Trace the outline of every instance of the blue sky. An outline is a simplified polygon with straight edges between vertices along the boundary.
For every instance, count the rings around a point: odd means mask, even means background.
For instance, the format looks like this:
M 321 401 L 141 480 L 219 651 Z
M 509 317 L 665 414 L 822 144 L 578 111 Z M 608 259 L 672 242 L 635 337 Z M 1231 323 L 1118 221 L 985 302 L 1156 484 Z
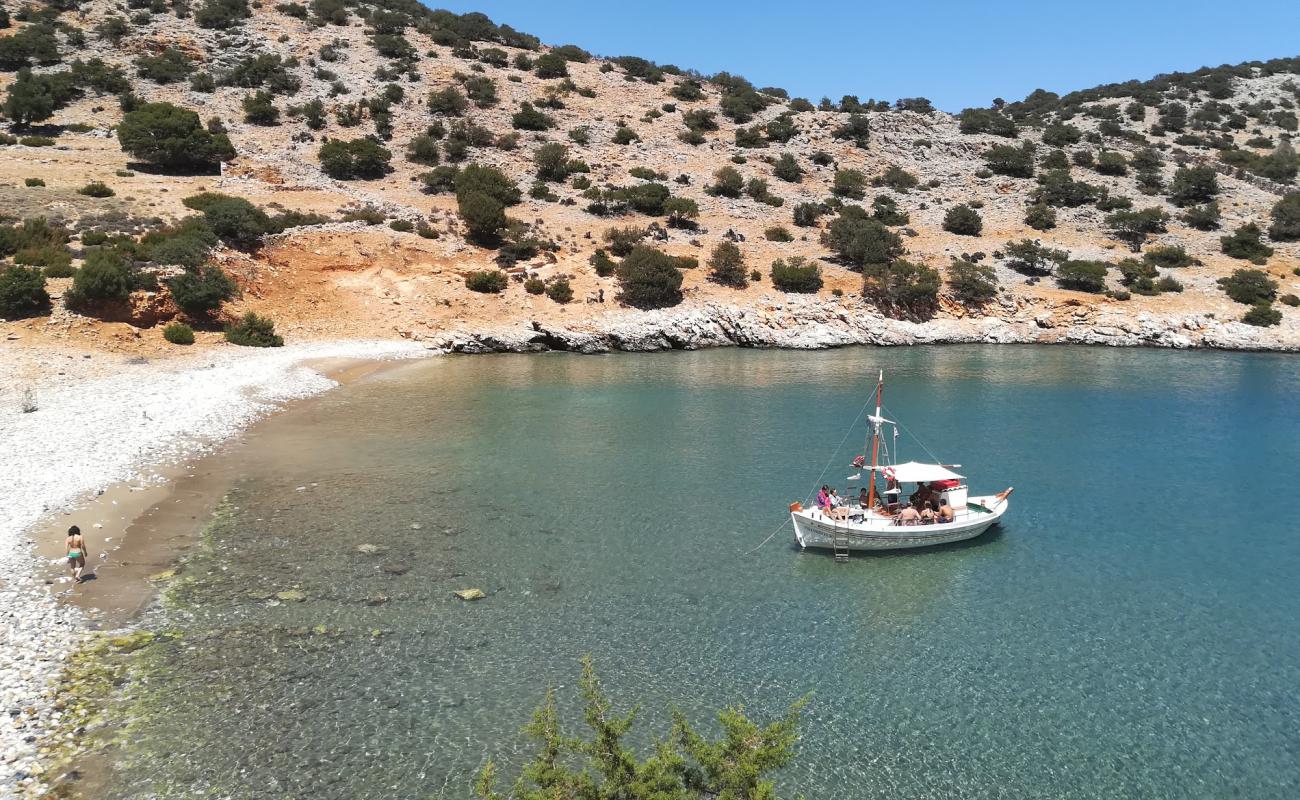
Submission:
M 1300 1 L 1234 2 L 1112 0 L 1015 2 L 1000 0 L 882 2 L 837 0 L 817 3 L 660 0 L 634 3 L 575 0 L 484 0 L 477 2 L 425 2 L 457 12 L 479 11 L 552 44 L 574 43 L 601 55 L 635 55 L 708 73 L 724 70 L 743 75 L 759 86 L 775 85 L 814 100 L 851 94 L 892 100 L 904 96 L 926 96 L 945 111 L 987 104 L 997 96 L 1013 101 L 1040 87 L 1059 92 L 1201 66 L 1300 55 Z

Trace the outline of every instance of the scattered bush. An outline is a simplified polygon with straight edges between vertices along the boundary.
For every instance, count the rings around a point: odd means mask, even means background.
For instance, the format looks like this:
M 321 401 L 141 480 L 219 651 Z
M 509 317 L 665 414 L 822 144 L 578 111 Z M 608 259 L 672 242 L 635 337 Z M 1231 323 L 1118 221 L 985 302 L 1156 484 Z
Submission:
M 797 160 L 790 153 L 782 153 L 773 164 L 773 175 L 779 179 L 787 182 L 796 183 L 800 182 L 804 173 Z
M 1300 192 L 1291 192 L 1286 195 L 1275 204 L 1271 211 L 1272 224 L 1269 229 L 1269 235 L 1272 240 L 1280 242 L 1300 241 Z
M 897 166 L 891 165 L 873 179 L 871 185 L 879 187 L 887 187 L 900 193 L 905 193 L 919 184 L 917 177 Z
M 948 281 L 953 297 L 960 303 L 970 306 L 983 305 L 996 297 L 998 285 L 995 271 L 992 267 L 975 263 L 965 259 L 955 259 L 947 270 Z
M 262 211 L 245 199 L 217 193 L 205 192 L 185 198 L 182 202 L 188 207 L 203 213 L 205 222 L 220 239 L 232 247 L 247 248 L 256 245 L 262 236 L 271 230 L 270 218 Z
M 1199 166 L 1178 169 L 1175 173 L 1170 188 L 1168 198 L 1172 204 L 1181 207 L 1203 204 L 1212 201 L 1219 191 L 1216 174 L 1213 168 L 1208 166 Z
M 11 320 L 35 314 L 49 307 L 50 298 L 45 288 L 46 279 L 39 268 L 31 268 L 20 266 L 0 266 L 0 318 Z
M 500 270 L 483 270 L 469 273 L 465 278 L 465 286 L 472 291 L 483 293 L 502 293 L 508 285 L 508 277 L 506 273 Z
M 251 11 L 246 0 L 206 0 L 193 13 L 194 21 L 202 28 L 224 30 L 242 24 L 243 20 L 251 15 Z
M 737 244 L 728 240 L 724 240 L 715 246 L 707 262 L 710 269 L 708 279 L 715 283 L 736 288 L 744 288 L 748 285 L 747 276 L 747 271 L 744 258 Z
M 624 125 L 619 125 L 616 130 L 612 140 L 615 144 L 622 145 L 626 145 L 636 141 L 640 141 L 640 137 L 630 128 Z
M 1220 224 L 1220 210 L 1217 202 L 1211 202 L 1201 206 L 1193 206 L 1184 211 L 1180 218 L 1188 226 L 1198 230 L 1209 231 L 1218 229 Z
M 1102 293 L 1105 289 L 1105 278 L 1107 271 L 1107 266 L 1104 262 L 1084 260 L 1066 260 L 1058 266 L 1056 272 L 1056 278 L 1059 285 L 1063 288 L 1092 293 Z
M 69 304 L 74 307 L 100 302 L 118 302 L 127 300 L 131 290 L 131 285 L 129 265 L 123 257 L 112 250 L 93 250 L 87 254 L 83 263 L 74 276 L 73 285 L 66 298 Z
M 589 259 L 589 262 L 593 267 L 598 277 L 608 277 L 614 274 L 617 268 L 617 264 L 611 259 L 608 256 L 603 249 L 597 249 Z
M 916 312 L 925 312 L 936 304 L 941 281 L 938 271 L 923 264 L 899 259 L 887 264 L 871 264 L 864 269 L 864 295 L 884 305 Z
M 764 231 L 764 235 L 767 240 L 775 242 L 790 242 L 795 239 L 788 229 L 783 226 L 771 226 Z
M 117 127 L 117 136 L 124 151 L 155 166 L 169 169 L 210 170 L 235 156 L 235 151 L 225 133 L 210 131 L 202 125 L 196 113 L 164 102 L 144 104 L 125 114 L 121 123 Z
M 856 114 L 851 114 L 846 122 L 835 128 L 832 132 L 833 138 L 851 140 L 855 146 L 865 149 L 869 146 L 869 139 L 870 127 L 869 118 L 864 115 Z
M 1078 143 L 1082 137 L 1082 131 L 1071 125 L 1063 123 L 1054 123 L 1045 128 L 1042 135 L 1042 140 L 1045 145 L 1056 147 L 1064 147 Z
M 255 125 L 264 126 L 273 126 L 279 124 L 280 111 L 274 104 L 272 94 L 264 90 L 260 90 L 252 94 L 246 95 L 242 102 L 245 122 Z
M 1022 274 L 1033 276 L 1046 276 L 1052 273 L 1056 265 L 1067 260 L 1069 254 L 1065 251 L 1052 249 L 1044 246 L 1036 240 L 1025 239 L 1017 242 L 1007 242 L 1003 249 L 1005 257 L 1008 259 L 1007 266 Z
M 195 317 L 206 316 L 219 309 L 221 304 L 237 296 L 238 290 L 232 279 L 221 269 L 214 265 L 207 265 L 197 270 L 184 272 L 167 280 L 167 285 L 175 302 L 185 313 Z
M 1261 242 L 1262 230 L 1253 222 L 1241 226 L 1229 236 L 1225 236 L 1220 238 L 1222 252 L 1231 257 L 1250 261 L 1261 264 L 1273 254 L 1274 250 Z
M 841 258 L 860 269 L 869 265 L 889 264 L 903 254 L 902 239 L 879 221 L 868 216 L 864 210 L 856 206 L 846 206 L 828 228 L 823 238 L 824 243 Z
M 1253 304 L 1259 302 L 1272 302 L 1279 285 L 1263 271 L 1255 269 L 1237 269 L 1229 276 L 1218 279 L 1217 283 L 1230 298 L 1236 302 L 1244 304 Z
M 1108 215 L 1105 219 L 1106 226 L 1116 238 L 1128 244 L 1134 252 L 1139 251 L 1142 245 L 1150 235 L 1167 231 L 1168 214 L 1158 207 L 1152 207 L 1138 211 L 1119 211 Z
M 547 296 L 553 301 L 560 304 L 566 304 L 572 301 L 574 297 L 574 292 L 568 278 L 556 278 L 547 285 L 545 291 Z
M 992 109 L 974 108 L 966 108 L 959 116 L 959 131 L 964 134 L 974 134 L 985 133 L 1014 139 L 1017 135 L 1017 128 L 1013 120 Z
M 357 178 L 372 179 L 381 177 L 390 170 L 391 152 L 371 139 L 359 138 L 351 140 L 329 140 L 322 146 L 317 154 L 323 171 L 332 178 L 346 180 Z
M 705 190 L 712 195 L 734 198 L 739 198 L 744 188 L 743 176 L 732 166 L 723 166 L 714 173 L 715 183 Z
M 860 199 L 865 196 L 866 175 L 855 169 L 840 169 L 835 172 L 831 191 L 835 196 L 856 199 Z
M 1180 268 L 1189 266 L 1195 262 L 1182 246 L 1172 245 L 1170 246 L 1159 246 L 1149 248 L 1143 255 L 1144 260 L 1156 266 L 1163 268 Z
M 1259 327 L 1266 327 L 1280 324 L 1282 317 L 1281 312 L 1276 309 L 1267 301 L 1258 301 L 1242 316 L 1243 323 Z
M 966 204 L 960 204 L 950 209 L 946 214 L 943 221 L 943 228 L 953 234 L 968 236 L 978 236 L 982 230 L 982 219 L 977 211 Z
M 225 328 L 225 337 L 228 342 L 239 346 L 260 347 L 278 347 L 283 346 L 283 338 L 275 333 L 274 323 L 270 318 L 261 316 L 253 312 L 249 312 L 237 321 Z
M 791 256 L 787 258 L 774 260 L 771 266 L 770 275 L 774 287 L 780 291 L 788 293 L 817 293 L 823 285 L 819 264 L 808 261 L 804 256 Z
M 521 103 L 519 111 L 512 115 L 511 119 L 513 127 L 520 130 L 543 131 L 554 127 L 554 119 L 548 115 L 538 110 L 528 101 Z
M 1120 152 L 1108 150 L 1100 153 L 1093 168 L 1100 174 L 1111 176 L 1122 176 L 1128 174 L 1128 161 Z
M 428 105 L 430 113 L 452 116 L 458 116 L 464 113 L 468 106 L 468 100 L 456 87 L 448 87 L 433 91 L 429 96 Z
M 193 62 L 185 52 L 174 47 L 169 47 L 157 56 L 144 55 L 137 57 L 134 62 L 137 72 L 142 78 L 164 85 L 181 81 L 190 75 L 194 68 Z
M 42 187 L 46 186 L 45 182 L 42 178 L 29 177 L 24 180 L 25 187 Z
M 681 301 L 682 274 L 675 259 L 652 247 L 637 245 L 617 268 L 617 275 L 620 285 L 620 300 L 630 306 L 646 309 L 673 306 Z
M 994 173 L 1011 177 L 1026 178 L 1033 177 L 1035 148 L 1031 142 L 1025 142 L 1019 147 L 1011 145 L 993 145 L 985 154 L 985 166 Z
M 1056 227 L 1057 219 L 1055 210 L 1046 204 L 1036 203 L 1026 207 L 1025 223 L 1034 230 L 1045 231 Z
M 170 343 L 178 345 L 190 345 L 194 343 L 195 339 L 193 329 L 187 324 L 180 322 L 172 322 L 164 327 L 162 332 L 165 340 Z

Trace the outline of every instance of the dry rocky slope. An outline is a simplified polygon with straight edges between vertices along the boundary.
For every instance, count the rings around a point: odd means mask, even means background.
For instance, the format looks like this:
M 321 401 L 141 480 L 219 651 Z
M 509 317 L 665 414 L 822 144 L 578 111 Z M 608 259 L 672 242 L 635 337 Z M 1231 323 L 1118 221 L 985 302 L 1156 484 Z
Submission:
M 207 9 L 240 8 L 242 0 L 196 3 L 180 16 L 169 3 L 91 1 L 53 13 L 62 63 L 35 64 L 36 75 L 63 71 L 75 59 L 99 58 L 122 69 L 140 101 L 165 101 L 222 121 L 237 154 L 212 175 L 151 170 L 123 151 L 114 132 L 124 115 L 118 97 L 87 91 L 29 130 L 11 123 L 11 134 L 55 133 L 54 146 L 0 146 L 0 188 L 9 217 L 46 216 L 68 225 L 75 265 L 87 253 L 86 232 L 133 233 L 195 214 L 181 200 L 205 190 L 244 198 L 265 209 L 321 214 L 331 221 L 290 228 L 243 249 L 217 248 L 211 258 L 236 279 L 242 294 L 220 312 L 228 319 L 251 309 L 271 316 L 288 340 L 401 336 L 455 351 L 563 349 L 588 352 L 724 345 L 814 347 L 855 343 L 974 342 L 1052 342 L 1300 350 L 1300 309 L 1277 302 L 1281 323 L 1261 328 L 1239 322 L 1248 307 L 1229 299 L 1215 281 L 1252 264 L 1223 253 L 1219 238 L 1252 221 L 1268 232 L 1271 209 L 1295 184 L 1275 183 L 1223 163 L 1218 148 L 1230 145 L 1259 158 L 1288 140 L 1300 77 L 1270 68 L 1244 68 L 1210 88 L 1137 86 L 1147 105 L 1130 115 L 1131 98 L 1112 91 L 1085 103 L 1010 104 L 997 118 L 1021 117 L 1016 138 L 962 131 L 958 117 L 939 111 L 869 108 L 857 115 L 870 125 L 865 141 L 841 137 L 852 115 L 827 104 L 815 109 L 765 92 L 767 105 L 742 124 L 719 112 L 728 84 L 699 78 L 699 99 L 677 99 L 673 89 L 693 77 L 670 70 L 659 83 L 633 77 L 646 65 L 596 57 L 564 62 L 567 81 L 516 65 L 551 51 L 507 30 L 470 18 L 425 13 L 410 5 L 261 4 L 225 30 L 201 27 Z M 794 208 L 833 200 L 837 171 L 857 170 L 871 180 L 894 166 L 912 174 L 919 185 L 905 190 L 867 184 L 860 198 L 838 198 L 871 211 L 876 197 L 891 196 L 909 219 L 890 228 L 900 236 L 908 261 L 944 271 L 963 253 L 994 269 L 998 292 L 985 303 L 962 302 L 946 281 L 935 300 L 907 306 L 864 295 L 861 270 L 835 257 L 824 239 L 834 208 L 808 227 L 793 224 Z M 1147 295 L 1124 290 L 1116 262 L 1140 255 L 1115 236 L 1095 202 L 1055 207 L 1056 227 L 1039 232 L 1024 221 L 1037 179 L 988 173 L 985 154 L 994 146 L 1034 143 L 1038 177 L 1054 148 L 1041 140 L 1063 121 L 1083 136 L 1063 147 L 1073 179 L 1170 215 L 1166 230 L 1150 236 L 1142 247 L 1182 246 L 1195 263 L 1157 270 L 1184 288 Z M 434 168 L 407 159 L 410 142 L 438 123 L 446 131 L 467 121 L 488 131 L 455 165 L 490 164 L 517 181 L 523 200 L 505 211 L 534 237 L 554 245 L 509 265 L 512 278 L 500 294 L 469 291 L 467 273 L 495 269 L 503 251 L 469 242 L 454 193 L 431 193 L 419 176 Z M 159 323 L 177 314 L 165 289 L 135 292 L 123 309 L 69 310 L 62 301 L 72 279 L 50 278 L 51 310 L 0 324 L 11 345 L 103 348 L 128 353 L 167 352 Z M 647 310 L 621 304 L 618 275 L 598 276 L 591 260 L 607 228 L 653 227 L 644 243 L 700 263 L 684 272 L 680 304 Z M 1030 237 L 1080 260 L 1110 262 L 1103 293 L 1079 292 L 1015 270 L 1005 244 Z M 631 210 L 607 216 L 592 214 L 589 188 L 636 187 L 651 181 L 697 204 L 698 216 L 685 227 Z M 273 95 L 278 125 L 245 122 L 244 100 L 258 87 L 225 85 L 242 60 L 261 54 L 279 55 L 300 89 Z M 1181 163 L 1217 168 L 1219 229 L 1189 228 L 1167 196 Z M 392 151 L 391 168 L 380 177 L 337 180 L 323 172 L 318 154 L 324 141 L 369 136 Z M 141 76 L 136 60 L 173 48 L 217 85 L 196 90 L 189 76 L 166 84 Z M 773 287 L 769 266 L 802 255 L 819 265 L 824 285 L 813 294 L 788 294 Z M 761 278 L 739 289 L 709 280 L 708 256 L 725 237 L 737 241 L 745 266 Z M 1268 241 L 1274 252 L 1260 267 L 1277 283 L 1277 297 L 1300 293 L 1300 242 Z M 498 100 L 484 108 L 471 101 L 460 116 L 432 112 L 430 93 L 487 78 Z M 536 180 L 535 151 L 553 141 L 590 168 L 530 192 Z M 1132 162 L 1147 142 L 1162 162 L 1146 174 L 1102 175 L 1086 162 L 1108 149 Z M 724 166 L 767 183 L 768 202 L 707 192 Z M 945 231 L 945 214 L 960 203 L 974 205 L 983 225 L 977 236 Z M 524 277 L 570 281 L 574 299 L 565 304 L 525 290 Z M 374 25 L 399 32 L 411 48 L 407 61 L 379 54 Z M 511 119 L 527 101 L 554 120 L 554 128 L 516 131 Z M 1165 130 L 1159 105 L 1180 102 L 1192 115 L 1182 134 Z M 391 83 L 401 87 L 401 99 L 346 119 L 357 100 L 380 97 Z M 683 142 L 686 113 L 712 111 L 717 127 Z M 773 177 L 773 160 L 791 155 L 805 174 L 795 183 Z M 313 130 L 291 106 L 322 103 L 324 124 Z M 41 20 L 10 7 L 13 23 L 0 36 L 15 36 Z M 96 179 L 113 188 L 116 196 L 96 199 L 75 190 Z M 786 142 L 769 125 L 786 114 L 797 130 Z M 196 325 L 200 347 L 221 340 L 214 326 Z M 105 26 L 113 17 L 127 24 L 115 45 Z M 447 137 L 438 140 L 441 165 L 453 164 Z M 143 262 L 136 269 L 174 274 L 168 264 Z M 770 241 L 765 231 L 785 227 L 792 241 Z M 372 221 L 340 221 L 363 208 Z M 17 76 L 0 72 L 0 92 Z

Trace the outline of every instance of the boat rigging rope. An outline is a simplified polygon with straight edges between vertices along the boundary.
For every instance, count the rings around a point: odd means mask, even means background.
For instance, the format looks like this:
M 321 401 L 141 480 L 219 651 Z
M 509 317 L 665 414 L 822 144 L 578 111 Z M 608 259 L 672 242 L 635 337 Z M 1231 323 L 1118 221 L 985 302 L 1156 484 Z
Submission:
M 895 419 L 890 421 L 902 429 L 932 460 L 936 464 L 944 463 L 909 429 L 900 421 Z M 882 404 L 882 413 L 888 413 L 887 407 Z M 891 412 L 890 416 L 895 417 Z
M 875 399 L 870 397 L 851 422 L 846 433 L 814 483 L 813 488 L 805 498 L 805 502 L 809 501 L 824 477 L 831 467 L 843 446 L 853 432 L 857 420 L 870 408 Z M 792 521 L 788 515 L 781 525 L 777 528 L 755 547 L 746 551 L 741 555 L 748 555 L 760 549 L 770 541 L 787 525 Z

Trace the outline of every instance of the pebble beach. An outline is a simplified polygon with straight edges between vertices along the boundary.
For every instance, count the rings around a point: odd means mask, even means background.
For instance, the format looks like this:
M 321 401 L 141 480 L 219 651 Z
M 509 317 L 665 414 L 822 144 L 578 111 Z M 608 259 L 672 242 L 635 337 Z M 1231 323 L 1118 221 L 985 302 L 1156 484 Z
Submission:
M 36 747 L 59 723 L 54 684 L 66 659 L 86 634 L 86 620 L 79 608 L 60 602 L 42 574 L 44 565 L 35 553 L 35 529 L 80 506 L 109 487 L 125 482 L 154 483 L 162 480 L 159 469 L 200 455 L 285 403 L 327 391 L 337 383 L 310 365 L 321 360 L 416 358 L 430 353 L 426 346 L 400 341 L 348 341 L 295 345 L 262 351 L 225 347 L 188 356 L 154 360 L 113 355 L 10 348 L 0 362 L 0 570 L 0 766 L 0 797 L 39 796 L 45 783 Z M 91 533 L 90 572 L 109 556 L 102 539 Z

